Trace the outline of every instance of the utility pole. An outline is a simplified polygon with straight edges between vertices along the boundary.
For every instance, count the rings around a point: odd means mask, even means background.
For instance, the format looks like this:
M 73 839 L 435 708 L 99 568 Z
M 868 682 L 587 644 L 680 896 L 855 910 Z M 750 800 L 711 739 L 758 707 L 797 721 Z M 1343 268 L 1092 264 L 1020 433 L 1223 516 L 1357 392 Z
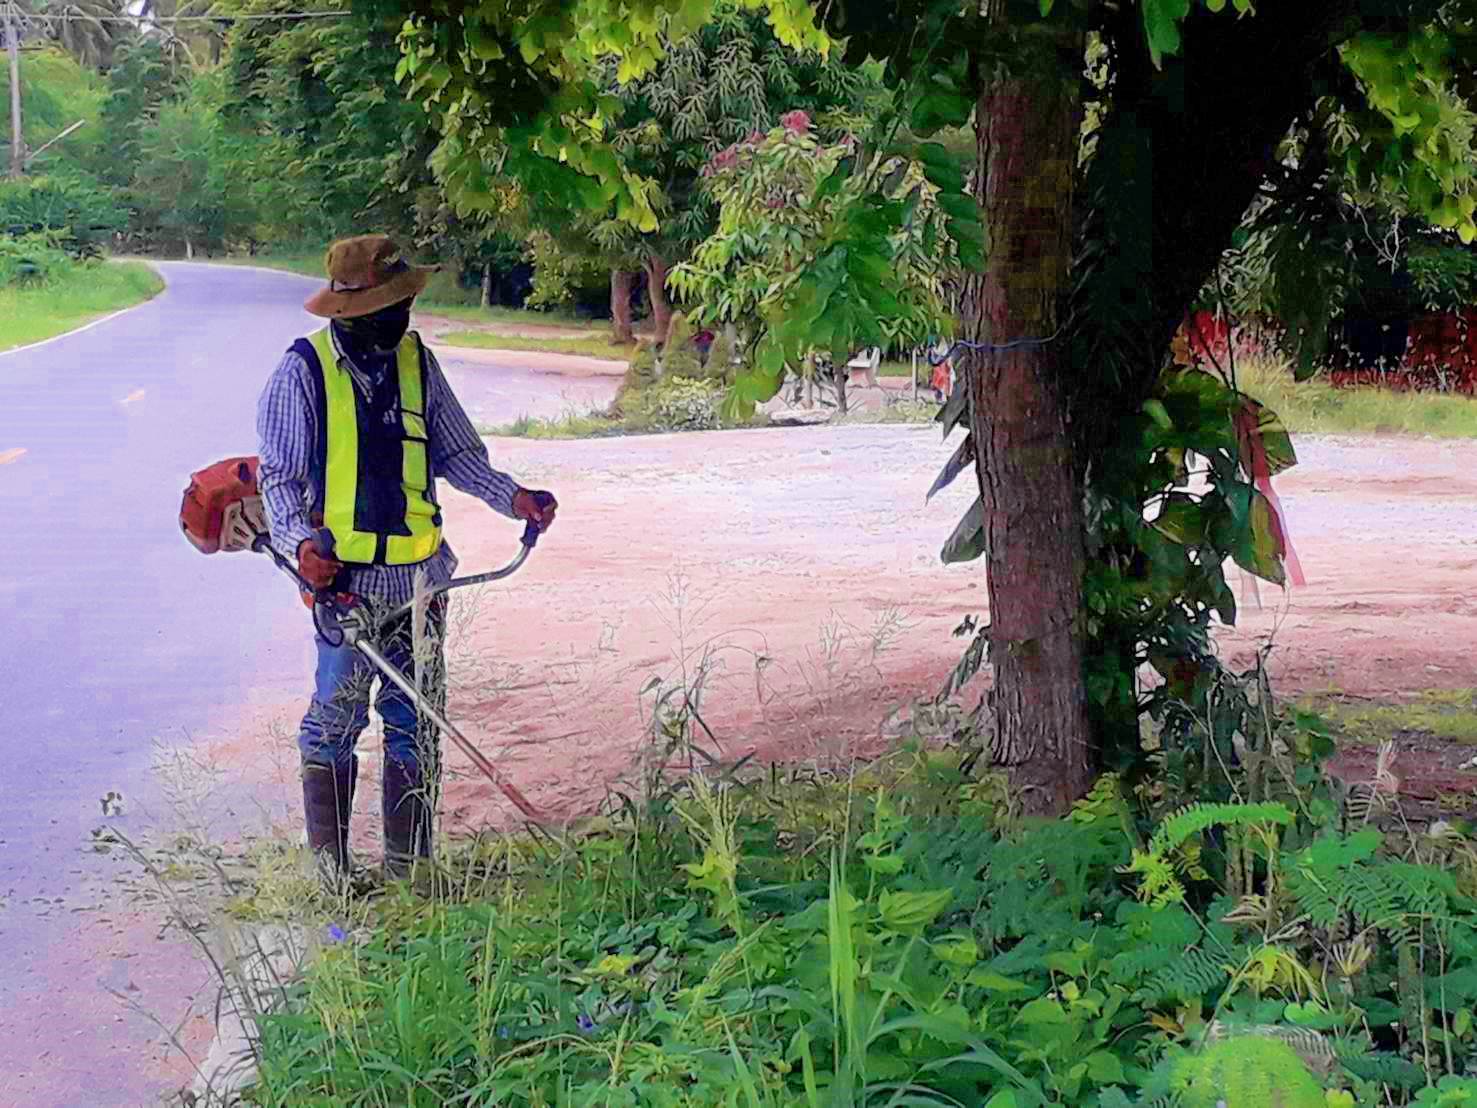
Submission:
M 22 124 L 19 55 L 20 24 L 13 4 L 6 1 L 0 9 L 7 49 L 9 65 L 11 136 L 9 178 L 18 179 L 23 175 L 25 158 Z

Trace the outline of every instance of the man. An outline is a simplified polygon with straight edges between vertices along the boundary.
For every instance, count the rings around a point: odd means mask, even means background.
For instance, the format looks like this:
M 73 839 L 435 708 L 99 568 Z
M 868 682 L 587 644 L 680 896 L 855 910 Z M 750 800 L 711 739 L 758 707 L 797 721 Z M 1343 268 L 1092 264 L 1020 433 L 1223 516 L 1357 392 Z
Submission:
M 316 588 L 331 588 L 379 611 L 411 600 L 417 572 L 436 585 L 450 579 L 458 563 L 443 539 L 435 481 L 439 476 L 509 518 L 551 526 L 557 506 L 549 495 L 530 491 L 490 466 L 485 446 L 450 389 L 434 356 L 408 328 L 412 302 L 425 286 L 431 269 L 409 266 L 389 237 L 368 235 L 336 242 L 326 256 L 329 284 L 306 302 L 305 309 L 331 323 L 292 346 L 268 382 L 258 406 L 259 482 L 275 547 L 296 558 L 301 576 Z M 376 675 L 365 658 L 347 645 L 333 646 L 317 636 L 316 688 L 299 733 L 304 809 L 309 846 L 330 879 L 347 876 L 349 819 L 357 776 L 356 742 L 368 722 L 370 691 Z M 385 726 L 382 808 L 386 877 L 404 877 L 414 859 L 430 856 L 434 791 L 439 775 L 435 730 L 419 726 L 415 705 L 394 684 L 382 679 L 375 704 Z M 414 654 L 409 614 L 387 625 L 378 642 L 387 659 L 440 702 L 445 699 L 441 640 L 446 612 L 444 593 L 429 605 L 430 649 Z

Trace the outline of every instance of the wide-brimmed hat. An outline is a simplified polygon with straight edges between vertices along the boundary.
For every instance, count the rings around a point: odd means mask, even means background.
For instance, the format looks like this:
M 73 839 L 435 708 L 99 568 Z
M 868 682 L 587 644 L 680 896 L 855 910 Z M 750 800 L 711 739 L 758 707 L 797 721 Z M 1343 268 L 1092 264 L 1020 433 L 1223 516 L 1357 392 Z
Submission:
M 387 235 L 371 234 L 341 240 L 330 246 L 324 261 L 330 284 L 316 293 L 303 305 L 308 312 L 324 318 L 353 318 L 369 314 L 418 295 L 423 291 L 435 266 L 412 266 L 404 258 L 398 246 Z

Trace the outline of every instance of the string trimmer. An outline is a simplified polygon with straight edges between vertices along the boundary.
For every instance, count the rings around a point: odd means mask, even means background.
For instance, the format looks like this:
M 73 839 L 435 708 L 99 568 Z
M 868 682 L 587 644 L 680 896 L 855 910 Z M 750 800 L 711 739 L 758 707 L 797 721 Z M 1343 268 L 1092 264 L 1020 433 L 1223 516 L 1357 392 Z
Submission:
M 314 626 L 331 646 L 347 645 L 363 654 L 384 676 L 410 697 L 422 714 L 456 742 L 478 768 L 520 812 L 538 824 L 546 818 L 418 689 L 410 679 L 386 659 L 374 642 L 385 625 L 413 608 L 413 600 L 378 618 L 351 597 L 310 585 L 284 555 L 272 546 L 257 481 L 257 457 L 228 458 L 193 474 L 183 498 L 179 522 L 186 537 L 201 553 L 248 551 L 268 554 L 279 569 L 293 578 L 302 592 L 311 598 Z M 516 558 L 499 570 L 453 579 L 427 590 L 426 599 L 453 589 L 497 581 L 510 576 L 523 565 L 540 536 L 537 523 L 528 522 Z M 314 535 L 324 554 L 332 554 L 331 534 L 322 529 Z

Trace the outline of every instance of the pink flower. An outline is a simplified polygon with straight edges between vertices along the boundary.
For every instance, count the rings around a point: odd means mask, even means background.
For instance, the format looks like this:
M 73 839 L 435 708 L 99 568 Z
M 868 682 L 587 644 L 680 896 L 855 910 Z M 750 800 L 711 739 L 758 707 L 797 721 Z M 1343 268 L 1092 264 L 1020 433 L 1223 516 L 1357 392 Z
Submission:
M 730 169 L 737 163 L 738 155 L 736 147 L 731 145 L 713 157 L 700 173 L 704 176 L 709 176 Z
M 779 121 L 786 131 L 795 135 L 801 135 L 808 134 L 811 126 L 811 120 L 807 112 L 803 110 L 795 110 L 781 116 Z

